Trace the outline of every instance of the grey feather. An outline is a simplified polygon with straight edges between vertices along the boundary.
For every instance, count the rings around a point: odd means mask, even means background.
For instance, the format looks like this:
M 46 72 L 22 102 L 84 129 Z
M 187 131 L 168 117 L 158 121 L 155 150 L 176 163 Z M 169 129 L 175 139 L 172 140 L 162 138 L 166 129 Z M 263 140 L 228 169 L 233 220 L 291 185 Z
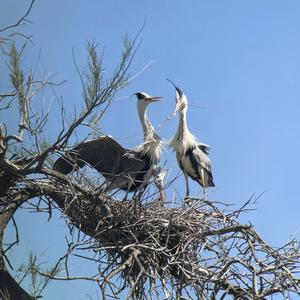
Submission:
M 80 143 L 70 151 L 67 152 L 56 161 L 53 166 L 53 169 L 66 175 L 70 173 L 77 168 L 81 168 L 87 164 L 94 168 L 104 176 L 110 183 L 113 187 L 131 191 L 139 187 L 143 182 L 143 178 L 146 174 L 149 168 L 150 163 L 150 159 L 144 152 L 144 154 L 138 151 L 130 150 L 124 148 L 112 138 L 108 136 L 102 136 L 96 139 Z

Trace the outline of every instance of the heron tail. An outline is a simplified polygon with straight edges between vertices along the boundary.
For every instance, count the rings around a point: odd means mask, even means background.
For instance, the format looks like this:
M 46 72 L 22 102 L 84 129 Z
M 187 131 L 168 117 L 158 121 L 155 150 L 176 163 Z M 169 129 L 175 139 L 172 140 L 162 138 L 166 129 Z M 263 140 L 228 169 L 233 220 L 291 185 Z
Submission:
M 198 181 L 202 187 L 214 187 L 215 185 L 213 180 L 213 176 L 211 172 L 205 169 L 203 169 L 204 180 L 203 181 L 201 177 L 199 181 L 198 179 Z

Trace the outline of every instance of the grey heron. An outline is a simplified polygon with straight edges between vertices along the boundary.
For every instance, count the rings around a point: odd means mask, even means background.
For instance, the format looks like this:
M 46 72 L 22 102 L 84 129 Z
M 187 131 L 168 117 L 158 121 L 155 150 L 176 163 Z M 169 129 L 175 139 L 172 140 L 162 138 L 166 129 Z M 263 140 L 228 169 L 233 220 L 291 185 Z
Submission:
M 134 150 L 127 149 L 122 146 L 110 136 L 101 136 L 95 139 L 83 142 L 79 144 L 56 160 L 52 168 L 66 175 L 72 172 L 76 168 L 81 168 L 88 164 L 102 174 L 107 183 L 107 191 L 115 189 L 120 189 L 126 191 L 126 197 L 128 192 L 141 190 L 147 186 L 151 177 L 155 174 L 161 151 L 162 146 L 160 137 L 158 136 L 148 118 L 146 109 L 149 104 L 160 100 L 163 97 L 157 96 L 150 96 L 145 93 L 139 92 L 134 94 L 137 99 L 137 109 L 139 118 L 143 128 L 144 138 L 144 142 Z
M 211 162 L 208 155 L 209 153 L 209 146 L 198 141 L 198 140 L 189 130 L 187 126 L 187 107 L 188 103 L 186 95 L 170 80 L 166 79 L 174 85 L 176 92 L 175 98 L 176 102 L 175 115 L 178 111 L 179 118 L 177 131 L 170 144 L 172 148 L 176 151 L 176 157 L 179 165 L 184 174 L 186 185 L 186 197 L 189 197 L 189 190 L 188 177 L 190 177 L 197 182 L 203 187 L 205 196 L 205 188 L 215 186 L 211 168 Z

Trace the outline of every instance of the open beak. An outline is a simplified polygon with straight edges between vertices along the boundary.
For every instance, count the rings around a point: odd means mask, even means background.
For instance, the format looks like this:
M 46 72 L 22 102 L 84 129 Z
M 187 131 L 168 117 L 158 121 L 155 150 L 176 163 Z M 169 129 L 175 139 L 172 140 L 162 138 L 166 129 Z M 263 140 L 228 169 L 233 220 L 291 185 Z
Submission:
M 160 96 L 152 96 L 144 99 L 145 101 L 154 102 L 160 101 L 160 100 L 164 98 Z

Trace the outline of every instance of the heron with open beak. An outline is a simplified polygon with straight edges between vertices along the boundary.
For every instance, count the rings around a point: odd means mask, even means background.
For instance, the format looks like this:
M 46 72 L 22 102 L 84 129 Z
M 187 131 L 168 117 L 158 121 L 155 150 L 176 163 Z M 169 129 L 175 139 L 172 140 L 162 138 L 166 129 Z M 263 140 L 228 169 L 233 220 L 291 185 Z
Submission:
M 159 161 L 162 148 L 162 141 L 149 120 L 147 116 L 147 106 L 162 99 L 160 96 L 151 96 L 142 92 L 138 92 L 134 94 L 137 99 L 137 109 L 139 118 L 143 129 L 144 139 L 143 143 L 133 150 L 127 149 L 122 146 L 110 136 L 101 136 L 95 139 L 83 142 L 79 144 L 55 161 L 53 169 L 64 174 L 69 174 L 74 170 L 89 165 L 101 173 L 106 180 L 106 191 L 116 189 L 120 189 L 126 191 L 126 197 L 128 192 L 140 190 L 144 189 L 149 183 L 150 178 L 154 175 Z
M 187 124 L 187 116 L 188 102 L 186 96 L 171 80 L 167 79 L 175 88 L 175 97 L 176 105 L 174 114 L 178 113 L 178 129 L 170 144 L 176 153 L 177 162 L 184 174 L 186 185 L 186 197 L 189 197 L 189 190 L 188 177 L 189 177 L 198 182 L 203 188 L 204 195 L 206 198 L 206 188 L 215 186 L 211 168 L 211 162 L 209 156 L 208 157 L 210 147 L 206 144 L 201 143 L 189 130 Z

